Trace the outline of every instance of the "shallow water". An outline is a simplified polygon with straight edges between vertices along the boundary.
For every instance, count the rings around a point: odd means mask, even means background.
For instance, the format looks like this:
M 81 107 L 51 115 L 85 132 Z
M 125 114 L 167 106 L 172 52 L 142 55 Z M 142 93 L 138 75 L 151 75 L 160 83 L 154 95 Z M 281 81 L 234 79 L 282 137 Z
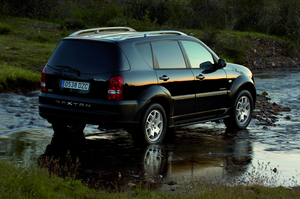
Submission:
M 73 160 L 78 157 L 80 164 L 79 169 L 81 179 L 92 177 L 102 180 L 115 180 L 122 184 L 134 183 L 150 179 L 155 181 L 161 179 L 178 183 L 182 182 L 182 178 L 189 179 L 201 178 L 214 179 L 228 174 L 231 177 L 249 182 L 254 179 L 248 174 L 254 171 L 275 179 L 273 185 L 297 186 L 296 180 L 300 181 L 298 172 L 300 163 L 300 138 L 299 134 L 300 124 L 299 120 L 300 96 L 300 69 L 279 69 L 270 71 L 254 71 L 257 93 L 267 92 L 272 102 L 292 108 L 292 112 L 283 112 L 278 117 L 275 127 L 266 127 L 257 125 L 258 121 L 253 119 L 248 129 L 236 133 L 227 131 L 223 123 L 216 123 L 212 122 L 176 128 L 165 144 L 145 147 L 134 146 L 130 136 L 123 129 L 99 131 L 96 126 L 90 125 L 84 130 L 85 138 L 63 140 L 53 137 L 53 131 L 50 124 L 38 115 L 38 98 L 39 92 L 32 92 L 28 94 L 0 94 L 0 158 L 24 164 L 36 163 L 44 158 L 53 156 L 62 160 L 66 160 L 66 156 L 72 156 Z M 115 172 L 120 172 L 123 177 L 115 179 Z M 290 120 L 284 118 L 288 115 L 292 116 Z M 270 169 L 277 169 L 276 173 Z

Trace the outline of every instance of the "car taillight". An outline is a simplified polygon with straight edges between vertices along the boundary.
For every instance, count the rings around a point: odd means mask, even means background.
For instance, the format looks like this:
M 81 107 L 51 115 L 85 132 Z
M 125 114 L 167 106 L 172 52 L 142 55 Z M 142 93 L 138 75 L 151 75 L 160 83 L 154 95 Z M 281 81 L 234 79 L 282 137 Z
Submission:
M 42 72 L 41 83 L 41 92 L 47 93 L 46 92 L 46 73 L 44 68 Z
M 123 100 L 123 78 L 120 76 L 116 76 L 111 78 L 109 83 L 108 90 L 107 99 L 110 100 Z

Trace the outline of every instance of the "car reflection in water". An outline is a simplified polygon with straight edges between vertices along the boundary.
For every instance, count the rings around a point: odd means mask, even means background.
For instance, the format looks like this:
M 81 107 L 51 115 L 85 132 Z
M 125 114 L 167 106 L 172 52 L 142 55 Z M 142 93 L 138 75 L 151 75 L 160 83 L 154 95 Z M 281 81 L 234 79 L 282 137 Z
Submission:
M 76 164 L 76 160 L 81 163 L 78 167 L 78 178 L 82 179 L 84 183 L 89 183 L 93 186 L 103 183 L 112 182 L 122 186 L 133 185 L 142 182 L 148 182 L 153 183 L 161 180 L 166 182 L 175 181 L 179 184 L 182 179 L 193 179 L 197 178 L 214 179 L 228 174 L 231 176 L 237 176 L 244 173 L 250 164 L 252 159 L 252 147 L 249 138 L 249 134 L 247 130 L 240 131 L 235 133 L 223 129 L 215 130 L 209 130 L 209 128 L 200 128 L 196 125 L 188 128 L 178 128 L 174 130 L 168 138 L 166 143 L 161 145 L 139 146 L 135 146 L 130 137 L 125 131 L 120 130 L 111 134 L 104 136 L 97 134 L 91 134 L 74 138 L 68 138 L 62 139 L 61 136 L 54 136 L 50 144 L 48 145 L 44 154 L 40 156 L 39 161 L 45 164 L 50 158 L 59 159 L 59 165 L 69 165 L 72 159 L 72 164 Z

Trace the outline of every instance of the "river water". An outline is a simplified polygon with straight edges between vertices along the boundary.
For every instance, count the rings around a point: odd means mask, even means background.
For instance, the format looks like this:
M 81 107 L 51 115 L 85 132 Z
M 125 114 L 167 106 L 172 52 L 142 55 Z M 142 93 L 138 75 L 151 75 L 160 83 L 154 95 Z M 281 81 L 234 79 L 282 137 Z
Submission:
M 32 92 L 27 94 L 0 94 L 0 159 L 16 162 L 27 165 L 52 157 L 66 161 L 67 157 L 76 157 L 80 163 L 79 168 L 79 177 L 83 179 L 93 178 L 101 181 L 114 180 L 121 184 L 131 184 L 143 181 L 150 181 L 165 180 L 167 189 L 174 184 L 180 184 L 183 178 L 188 179 L 202 178 L 209 179 L 219 179 L 225 176 L 248 183 L 257 182 L 263 179 L 267 185 L 276 186 L 280 185 L 289 186 L 298 186 L 300 167 L 300 124 L 299 120 L 300 96 L 300 69 L 280 69 L 264 71 L 254 71 L 257 93 L 267 92 L 272 102 L 291 108 L 291 112 L 281 112 L 274 127 L 258 125 L 258 120 L 253 119 L 247 130 L 236 132 L 227 131 L 224 124 L 212 122 L 177 128 L 168 137 L 167 142 L 161 145 L 138 147 L 134 145 L 129 135 L 123 129 L 109 130 L 99 130 L 96 126 L 88 125 L 84 132 L 85 137 L 63 140 L 53 137 L 53 131 L 50 124 L 38 115 L 38 99 L 39 91 Z M 260 176 L 267 176 L 267 181 L 265 178 Z

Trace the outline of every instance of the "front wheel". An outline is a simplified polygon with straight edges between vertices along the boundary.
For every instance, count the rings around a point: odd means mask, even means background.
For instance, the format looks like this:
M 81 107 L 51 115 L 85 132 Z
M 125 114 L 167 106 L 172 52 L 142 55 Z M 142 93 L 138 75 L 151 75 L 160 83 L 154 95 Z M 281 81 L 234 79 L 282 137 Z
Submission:
M 138 144 L 145 143 L 150 144 L 154 144 L 161 143 L 165 136 L 167 127 L 167 121 L 166 114 L 163 108 L 160 104 L 155 103 L 151 104 L 150 104 L 142 116 L 138 129 L 135 131 L 131 131 L 131 134 L 134 141 Z
M 232 110 L 229 118 L 224 119 L 225 126 L 231 129 L 245 129 L 249 124 L 251 120 L 253 109 L 253 99 L 251 94 L 246 90 L 241 90 L 236 97 L 232 106 Z

